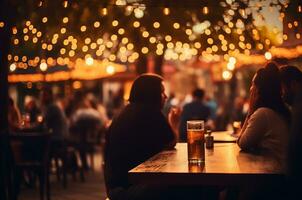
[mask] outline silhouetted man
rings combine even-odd
[[[195,89],[192,94],[193,98],[192,102],[185,105],[184,104],[183,110],[180,117],[179,137],[180,142],[185,142],[187,141],[186,130],[186,122],[189,120],[202,120],[207,121],[210,115],[210,108],[206,106],[204,102],[203,101],[205,92],[201,89]]]

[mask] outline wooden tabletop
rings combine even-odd
[[[128,172],[130,182],[135,183],[169,184],[194,185],[234,185],[251,184],[259,182],[269,182],[283,180],[284,176],[281,171],[280,165],[275,161],[266,157],[241,152],[236,143],[215,143],[213,150],[205,150],[205,161],[204,165],[189,165],[187,159],[187,143],[178,143],[175,149],[164,151],[154,156],[145,162]]]
[[[234,133],[231,131],[219,131],[217,132],[212,132],[212,134],[211,134],[214,138],[214,142],[228,143],[228,142],[232,143],[236,143],[237,139],[237,137],[231,133]]]

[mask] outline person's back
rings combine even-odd
[[[44,114],[46,128],[52,133],[51,139],[52,137],[52,140],[62,140],[67,137],[68,133],[67,121],[65,115],[58,105],[54,104],[56,103],[52,103],[48,105],[47,104]]]
[[[135,80],[131,89],[129,102],[130,102],[116,118],[115,117],[106,134],[104,175],[105,175],[106,186],[110,199],[115,199],[120,192],[115,192],[121,190],[129,195],[136,195],[127,189],[135,187],[138,185],[131,185],[128,181],[127,175],[129,170],[138,165],[165,148],[172,148],[175,144],[175,135],[171,127],[161,111],[166,97],[162,83],[162,78],[155,75],[150,75],[142,75]],[[144,193],[141,189],[140,193]]]
[[[180,142],[185,142],[186,140],[186,122],[189,120],[193,120],[197,119],[199,120],[203,120],[207,121],[210,115],[210,108],[206,106],[203,102],[204,91],[200,89],[196,89],[193,93],[194,100],[192,102],[185,105],[184,104],[183,110],[180,117],[180,124],[179,131],[180,135],[179,138]]]
[[[302,89],[302,73],[297,67],[288,65],[280,68],[280,72],[282,85],[282,95],[283,99],[287,104],[287,105],[291,107],[297,95]]]
[[[42,111],[44,119],[44,123],[48,131],[52,133],[51,137],[52,141],[63,141],[68,135],[68,127],[67,120],[63,111],[55,102],[51,88],[45,87],[47,88],[43,88],[41,95]]]
[[[169,126],[163,115],[159,110],[155,110],[151,107],[140,105],[133,105],[129,104],[117,118],[113,122],[106,134],[105,164],[107,171],[107,185],[109,188],[122,187],[128,187],[129,185],[127,178],[127,172],[161,150],[173,139],[173,135]]]
[[[273,156],[277,160],[283,165],[286,161],[286,156],[288,144],[289,136],[289,130],[288,125],[282,116],[270,108],[265,108],[263,107],[256,110],[251,116],[243,129],[244,134],[243,134],[237,144],[244,150],[253,150],[260,151],[260,153],[264,155]]]

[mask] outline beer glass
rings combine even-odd
[[[204,121],[200,120],[193,120],[191,121],[187,121],[187,137],[188,157],[188,162],[192,164],[200,164],[205,162],[205,158],[204,139],[204,133],[205,129],[204,125]]]

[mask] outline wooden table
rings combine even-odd
[[[264,157],[241,152],[236,143],[215,143],[213,150],[205,150],[205,164],[200,166],[196,165],[189,165],[187,159],[187,143],[177,143],[176,149],[163,151],[128,172],[130,182],[135,183],[164,184],[169,185],[173,184],[182,185],[213,185],[217,186],[246,185],[276,181],[283,180],[284,176],[281,171],[281,168],[277,162],[271,159]]]
[[[214,138],[214,142],[219,143],[236,143],[237,139],[238,138],[234,135],[232,135],[232,131],[219,131],[217,132],[212,132],[212,134],[211,134]]]

